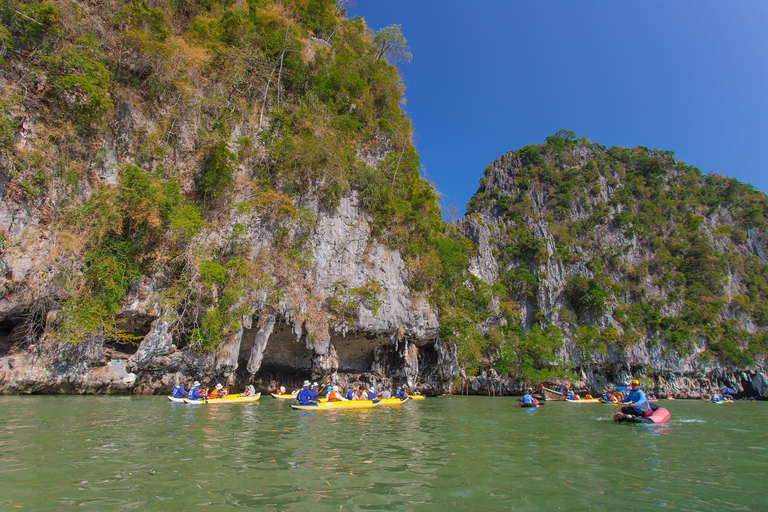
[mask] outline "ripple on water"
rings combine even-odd
[[[766,424],[766,404],[724,410],[689,401],[670,402],[671,421],[664,425],[615,425],[604,409],[552,403],[534,413],[519,408],[512,398],[454,397],[367,411],[300,412],[270,401],[235,407],[183,407],[160,400],[129,397],[0,397],[0,449],[4,455],[0,467],[0,508],[114,510],[249,507],[265,510],[296,510],[373,508],[384,509],[453,508],[479,510],[607,509],[619,503],[630,509],[654,508],[760,510],[768,500],[764,487],[766,436],[755,426]]]

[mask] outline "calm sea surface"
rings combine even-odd
[[[263,510],[494,510],[648,510],[662,507],[674,510],[768,510],[768,402],[715,405],[698,401],[660,401],[673,416],[665,426],[614,424],[610,419],[614,407],[602,404],[549,403],[537,410],[519,409],[514,398],[446,397],[361,411],[301,412],[268,396],[251,405],[190,406],[170,403],[165,397],[92,397],[30,396],[0,398],[0,510],[216,510],[247,507]]]

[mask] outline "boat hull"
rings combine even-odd
[[[291,405],[292,408],[298,410],[325,411],[332,410],[355,409],[366,409],[376,407],[380,405],[381,400],[365,401],[346,401],[322,402],[303,405],[299,404]]]
[[[618,412],[614,414],[613,419],[616,422],[622,422],[641,423],[662,425],[668,421],[670,417],[670,413],[664,407],[660,407],[655,410],[651,416],[647,417],[643,417],[628,415]]]
[[[558,392],[542,386],[541,391],[542,396],[545,401],[565,401],[567,397],[563,394]]]
[[[194,400],[184,399],[184,403],[191,405],[201,405],[205,404],[209,405],[239,403],[252,403],[258,401],[262,393],[258,393],[255,395],[246,397],[238,394],[228,396],[224,398],[201,400]]]
[[[297,395],[293,394],[287,394],[279,395],[271,392],[271,396],[277,399],[282,400],[288,400],[295,399]]]

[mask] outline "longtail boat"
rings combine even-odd
[[[545,401],[566,401],[566,395],[557,391],[548,388],[541,385],[541,393]]]

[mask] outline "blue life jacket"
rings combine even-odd
[[[533,397],[529,394],[525,394],[521,399],[521,403],[526,404],[530,404],[534,403],[534,401]]]
[[[374,392],[369,390],[368,393],[369,400],[374,400],[378,397],[377,396]]]
[[[602,396],[602,400],[607,401],[611,401],[610,396],[606,393],[605,392]]]
[[[406,396],[403,390],[401,389],[397,390],[396,389],[395,396],[397,398],[405,398]]]
[[[172,395],[175,399],[176,398],[188,397],[188,394],[181,385],[177,385],[172,388]]]
[[[352,389],[349,389],[346,394],[345,397],[347,400],[352,400],[353,398],[354,393]]]
[[[308,404],[317,397],[319,393],[312,390],[304,386],[299,392],[296,398],[299,404],[304,405]]]
[[[196,386],[192,388],[188,394],[188,398],[192,400],[202,399],[204,397],[203,396],[200,392],[200,388]]]

